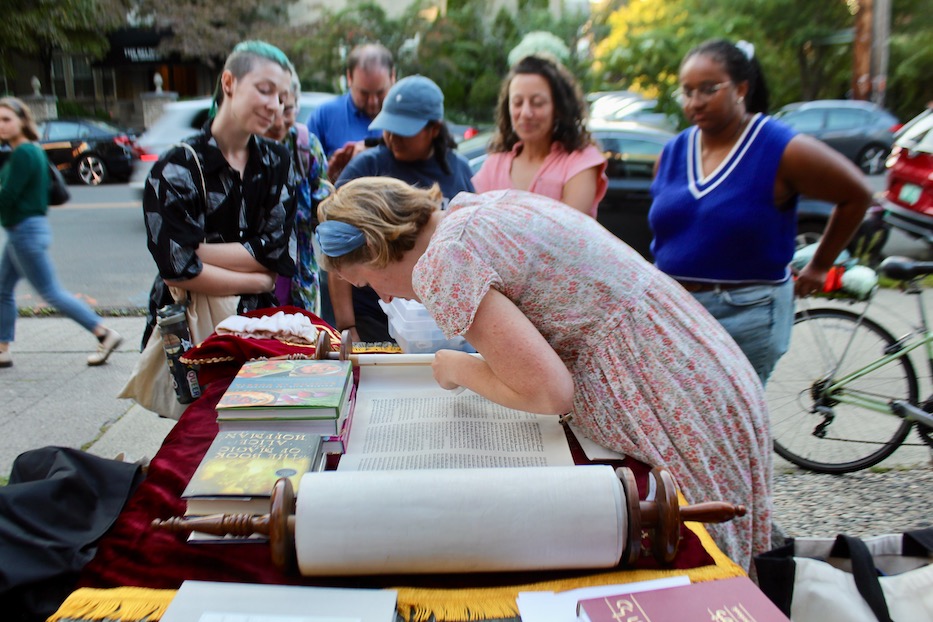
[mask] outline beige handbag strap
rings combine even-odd
[[[202,191],[201,196],[206,210],[208,207],[208,195],[207,195],[205,178],[200,158],[198,153],[193,146],[187,143],[181,142],[174,145],[183,148],[189,151],[193,157],[199,173]]]

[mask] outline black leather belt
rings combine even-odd
[[[687,291],[691,293],[707,292],[717,290],[730,290],[755,285],[755,283],[742,283],[720,282],[705,282],[683,281],[678,280],[678,283]]]

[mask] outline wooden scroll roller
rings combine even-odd
[[[282,478],[274,486],[269,514],[178,517],[154,521],[151,526],[181,533],[196,531],[218,535],[247,536],[260,533],[269,537],[273,562],[281,569],[313,576],[471,572],[614,567],[633,564],[640,558],[643,535],[651,539],[651,553],[660,563],[669,564],[676,556],[682,521],[723,522],[746,513],[745,506],[716,502],[680,506],[674,480],[668,470],[655,467],[650,474],[655,499],[640,502],[632,470],[601,465],[584,466],[393,471],[365,471],[308,473],[302,477],[297,501],[290,480]]]
[[[344,330],[341,336],[341,341],[339,354],[332,352],[332,344],[330,334],[323,330],[319,330],[315,346],[314,358],[318,359],[339,358],[339,360],[350,360],[352,349],[352,341],[349,330]]]

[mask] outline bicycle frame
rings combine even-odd
[[[905,287],[905,294],[918,296],[917,300],[920,325],[913,331],[902,337],[896,342],[897,350],[885,355],[864,367],[835,380],[823,389],[821,399],[829,398],[838,403],[845,403],[872,410],[879,413],[888,413],[898,416],[915,420],[920,419],[929,426],[933,420],[930,414],[915,407],[912,412],[904,406],[906,402],[896,408],[891,402],[860,395],[850,395],[844,391],[845,386],[854,381],[868,375],[919,348],[925,346],[928,366],[933,376],[933,333],[929,329],[926,311],[922,296],[922,289],[916,281],[909,281]],[[870,299],[860,317],[865,317],[871,305]],[[839,361],[844,359],[851,344],[851,339]],[[833,369],[830,377],[834,377],[837,370]]]

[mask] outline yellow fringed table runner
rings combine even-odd
[[[440,622],[465,622],[518,616],[516,599],[520,591],[563,591],[589,586],[629,583],[673,576],[687,575],[693,583],[745,575],[744,571],[719,550],[702,524],[687,522],[687,527],[697,535],[703,547],[713,559],[716,564],[682,570],[614,570],[578,577],[510,586],[457,589],[435,589],[395,587],[398,593],[398,610],[404,620],[412,622],[426,622],[432,614]],[[177,591],[129,587],[110,589],[81,588],[72,593],[48,622],[61,622],[67,620],[94,621],[117,620],[121,622],[157,622],[161,617]]]
[[[80,588],[67,597],[57,612],[48,618],[48,622],[57,622],[65,620],[85,620],[92,621],[115,620],[127,622],[153,622],[160,620],[177,590],[131,587],[121,587],[110,589]]]

